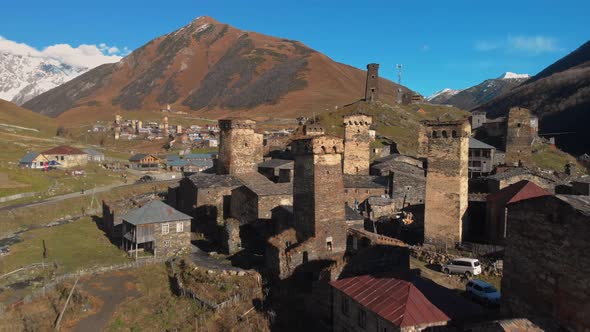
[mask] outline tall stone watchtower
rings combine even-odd
[[[294,162],[293,199],[294,222],[298,242],[303,242],[314,237],[313,242],[318,255],[322,252],[331,253],[343,253],[346,249],[346,231],[344,193],[341,158],[344,148],[343,142],[340,138],[323,135],[303,138],[295,140],[291,144]]]
[[[379,75],[378,77],[379,64],[373,63],[367,65],[367,76],[366,80],[365,101],[370,102],[377,101],[379,97]]]
[[[357,115],[344,116],[343,122],[345,130],[344,153],[344,157],[343,170],[345,174],[369,175],[370,163],[370,148],[371,138],[369,132],[370,127],[372,123],[372,117],[367,115],[359,114]]]
[[[532,144],[533,130],[531,127],[531,114],[529,110],[525,108],[515,107],[509,110],[506,126],[505,151],[506,151],[505,160],[506,164],[516,166],[520,164],[530,164],[532,155]]]
[[[468,120],[456,120],[452,121],[423,121],[428,138],[427,153],[427,168],[424,229],[424,242],[443,247],[451,247],[462,241],[463,226],[467,218],[466,213],[468,201],[468,161],[469,139],[471,128]]]
[[[258,164],[263,161],[263,135],[254,132],[256,122],[252,120],[242,119],[223,119],[219,120],[220,136],[219,152],[217,168],[217,174],[241,175],[256,172]]]

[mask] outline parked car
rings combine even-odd
[[[469,258],[458,258],[453,260],[446,264],[442,264],[442,271],[447,274],[463,274],[468,278],[475,275],[481,274],[481,267],[480,263],[477,259]]]
[[[466,292],[469,297],[479,302],[490,305],[499,305],[501,294],[499,291],[490,284],[484,281],[476,279],[473,279],[468,282],[466,286]]]

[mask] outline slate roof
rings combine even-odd
[[[350,297],[367,309],[371,311],[400,328],[416,326],[440,325],[444,325],[451,319],[427,299],[424,295],[412,282],[391,277],[379,277],[371,275],[365,275],[338,280],[330,282],[332,286]]]
[[[469,148],[472,149],[496,149],[495,147],[478,140],[470,137],[469,140]]]
[[[294,164],[294,160],[275,159],[271,159],[269,160],[268,160],[258,164],[258,168],[275,168],[283,166],[288,166],[288,164]]]
[[[590,183],[590,176],[585,175],[587,176],[583,176],[576,179],[572,180],[572,182],[587,183]]]
[[[19,160],[19,163],[32,163],[33,160],[39,156],[39,153],[35,152],[29,152]]]
[[[86,154],[86,153],[79,149],[69,146],[59,146],[42,152],[42,154],[55,155],[81,155]]]
[[[590,196],[576,195],[556,195],[557,198],[563,201],[582,213],[587,216],[590,216]]]
[[[360,220],[364,220],[364,217],[361,215],[356,211],[349,206],[347,205],[345,205],[345,219],[348,221]]]
[[[344,188],[388,188],[388,178],[384,176],[357,175],[344,174],[343,176]]]
[[[519,201],[531,198],[543,196],[551,196],[552,194],[540,187],[534,183],[526,180],[522,180],[487,196],[487,201],[504,201],[508,204],[515,203]]]
[[[236,187],[244,184],[242,181],[235,177],[230,175],[226,175],[208,174],[201,173],[193,175],[188,178],[198,188],[228,187]]]
[[[260,196],[287,195],[293,195],[293,183],[277,183],[271,182],[266,184],[252,183],[248,183],[244,185],[257,195]]]
[[[140,208],[132,210],[121,216],[123,220],[134,225],[139,225],[174,221],[189,220],[193,218],[158,200],[153,200]]]

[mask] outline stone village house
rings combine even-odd
[[[138,251],[142,250],[153,253],[154,257],[169,256],[179,253],[190,248],[191,232],[190,234],[191,217],[158,200],[153,200],[140,208],[132,210],[122,216],[122,235],[123,233],[122,245],[125,251],[138,257]]]

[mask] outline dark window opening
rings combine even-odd
[[[443,138],[447,138],[448,136],[447,132],[444,130],[442,132],[442,136]]]

